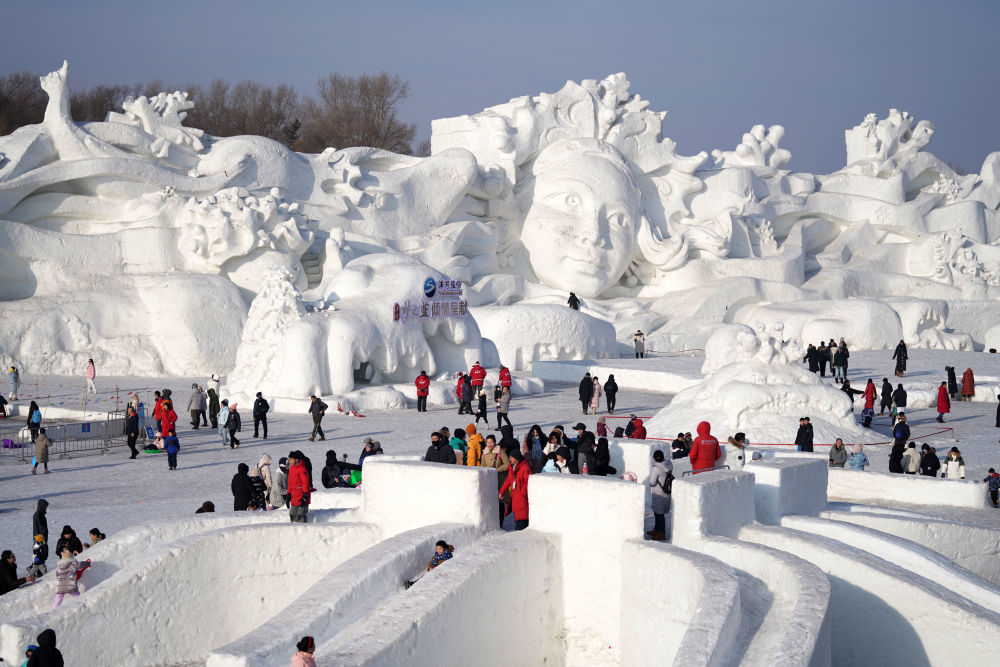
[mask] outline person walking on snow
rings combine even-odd
[[[497,422],[497,430],[500,430],[504,420],[507,424],[510,428],[513,428],[508,416],[511,397],[511,387],[507,386],[498,386],[495,391],[494,397],[496,402]]]
[[[948,392],[951,399],[957,398],[959,394],[958,384],[954,367],[950,366],[946,366],[945,369],[947,374]]]
[[[425,370],[421,370],[420,373],[414,382],[416,388],[417,398],[417,412],[426,412],[427,399],[429,392],[430,379]]]
[[[670,510],[673,475],[672,470],[672,460],[665,457],[662,451],[657,450],[653,452],[653,465],[650,473],[649,484],[651,491],[652,510],[654,517],[654,525],[652,530],[645,533],[653,540],[661,541],[666,539],[665,529],[666,527],[665,516]]]
[[[164,447],[167,454],[168,466],[168,470],[176,470],[177,466],[177,455],[180,448],[179,441],[174,430],[172,428],[164,440]]]
[[[8,397],[11,401],[15,401],[19,400],[18,396],[18,392],[20,381],[19,371],[12,365],[8,370],[7,375],[10,389]]]
[[[262,396],[262,392],[257,392],[253,407],[252,413],[254,424],[254,438],[259,437],[259,427],[263,426],[263,439],[267,439],[268,428],[267,427],[267,414],[269,410],[269,403]]]
[[[36,442],[41,427],[42,417],[42,413],[36,401],[32,400],[29,405],[26,425],[30,434],[32,443]]]
[[[161,404],[161,431],[159,432],[166,434],[172,431],[176,431],[176,424],[178,416],[174,410],[172,400],[166,397]]]
[[[43,499],[38,499],[36,506],[36,510],[33,515],[32,520],[32,535],[43,535],[45,543],[48,543],[49,533],[47,523],[47,508],[49,504],[47,500]]]
[[[515,530],[523,530],[529,526],[528,484],[530,473],[529,465],[520,451],[515,448],[510,451],[509,456],[511,464],[507,477],[498,492],[499,498],[503,498],[505,493],[510,489],[511,507],[515,520]]]
[[[894,442],[889,457],[888,468],[890,473],[894,473],[903,474],[903,463],[905,448],[905,441],[897,438]]]
[[[896,390],[893,391],[893,401],[897,409],[904,409],[907,405],[907,393],[900,382],[899,384],[898,382]]]
[[[883,383],[881,388],[880,401],[880,411],[879,416],[883,416],[886,409],[891,411],[892,407],[892,399],[893,389],[891,383],[888,382],[887,378],[883,378]]]
[[[230,437],[230,450],[240,446],[240,441],[235,434],[241,430],[241,417],[238,411],[238,404],[234,402],[231,404],[226,423],[226,428]]]
[[[32,474],[37,474],[37,465],[42,464],[44,468],[44,474],[48,474],[49,450],[52,444],[46,433],[44,428],[41,428],[35,442],[35,461],[32,470]]]
[[[593,392],[593,381],[589,372],[586,372],[579,385],[579,399],[582,405],[583,414],[586,415],[590,404]]]
[[[218,424],[218,432],[222,442],[223,447],[229,446],[228,445],[226,426],[228,419],[230,409],[228,399],[221,400],[220,410],[217,416]]]
[[[973,396],[975,396],[975,381],[973,372],[971,368],[967,368],[962,377],[961,387],[962,399],[964,401],[971,401]]]
[[[614,415],[614,410],[616,406],[616,396],[618,391],[618,387],[613,374],[610,374],[607,381],[604,385],[604,391],[609,415]]]
[[[938,414],[936,422],[944,423],[943,415],[950,412],[950,400],[947,388],[947,381],[942,381],[938,389],[937,402],[936,406]]]
[[[834,380],[837,381],[842,381],[846,379],[847,374],[846,372],[848,360],[848,353],[845,346],[837,346],[832,353],[833,360]]]
[[[819,354],[817,349],[814,345],[810,343],[802,360],[803,363],[808,362],[808,370],[813,373],[819,373]]]
[[[875,400],[877,396],[877,390],[871,378],[869,378],[863,393],[864,399],[864,408],[866,409],[873,410]]]
[[[570,292],[569,298],[568,299],[567,304],[570,308],[575,310],[579,310],[580,306],[580,299],[576,296],[574,292]]]
[[[903,377],[906,370],[908,355],[907,348],[903,339],[899,343],[896,347],[892,358],[896,360],[895,369],[895,375],[898,377]]]
[[[689,456],[691,461],[692,469],[695,474],[714,468],[716,462],[722,455],[718,441],[710,432],[710,424],[706,421],[701,421],[696,428],[698,435],[694,440]]]
[[[633,336],[635,353],[635,358],[644,358],[645,350],[645,336],[640,328]]]
[[[192,391],[189,398],[188,409],[190,414],[192,429],[196,430],[199,429],[200,417],[206,406],[204,400],[204,396],[195,382],[191,385]]]
[[[88,394],[92,393],[96,395],[97,393],[95,382],[96,376],[96,368],[93,359],[89,359],[86,369],[87,387],[87,392]]]
[[[469,376],[473,392],[473,398],[477,400],[483,390],[483,386],[486,375],[486,371],[477,360],[471,369],[470,368]]]
[[[321,426],[322,419],[328,406],[316,396],[312,394],[310,406],[308,412],[312,415],[313,423],[313,429],[309,441],[314,441],[318,432],[320,441],[325,440],[325,435]]]
[[[489,422],[487,410],[487,400],[486,391],[481,391],[478,397],[478,401],[477,410],[475,418],[475,423],[478,424],[481,418],[485,422],[488,427]]]
[[[819,362],[820,377],[824,379],[827,367],[831,362],[831,351],[824,341],[821,342],[817,349],[818,360]]]
[[[593,386],[591,395],[590,406],[592,414],[596,415],[600,405],[600,400],[602,393],[602,388],[598,377],[594,375],[592,383]]]

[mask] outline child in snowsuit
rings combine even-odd
[[[1000,495],[1000,474],[996,473],[995,468],[990,468],[988,476],[983,480],[987,485],[990,501],[994,508],[998,508],[998,495]]]
[[[34,536],[33,553],[33,560],[32,565],[27,568],[27,573],[31,576],[38,578],[45,574],[47,571],[46,561],[48,556],[48,549],[44,535],[40,534]]]
[[[426,571],[429,571],[437,567],[441,562],[453,558],[454,546],[447,544],[444,540],[440,540],[436,543],[435,550],[435,554],[430,561]]]
[[[57,567],[55,571],[56,581],[56,592],[53,609],[60,606],[66,594],[76,597],[80,595],[78,587],[78,580],[83,571],[90,566],[89,558],[81,565],[67,548],[63,550]]]
[[[166,449],[168,461],[168,470],[176,470],[177,466],[177,454],[180,448],[179,441],[174,431],[171,430],[170,434],[163,442]]]
[[[487,415],[486,392],[480,392],[478,399],[478,406],[475,421],[476,426],[481,419],[489,425],[489,420]]]

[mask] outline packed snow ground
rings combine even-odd
[[[443,426],[464,428],[473,419],[456,414],[457,405],[431,406],[426,414],[414,410],[370,411],[365,418],[338,415],[334,404],[324,420],[327,441],[308,442],[312,422],[308,414],[271,414],[268,440],[253,439],[252,405],[241,404],[242,444],[237,450],[224,449],[215,429],[190,430],[186,406],[192,380],[204,383],[206,378],[98,378],[99,398],[88,400],[88,407],[114,408],[114,385],[119,384],[121,402],[128,400],[126,390],[172,388],[178,410],[181,445],[178,471],[168,471],[164,454],[141,454],[137,460],[128,460],[128,449],[120,445],[108,457],[95,453],[50,461],[51,474],[30,475],[30,466],[16,463],[17,455],[6,449],[0,457],[0,546],[14,551],[22,568],[31,562],[31,516],[38,498],[49,500],[48,520],[51,540],[65,523],[73,526],[82,538],[94,526],[109,534],[150,520],[191,516],[204,500],[211,500],[220,512],[230,511],[232,498],[228,485],[240,462],[255,466],[262,452],[268,452],[275,463],[293,449],[301,449],[312,459],[317,482],[328,448],[356,462],[365,435],[379,440],[387,454],[424,454],[431,432]],[[927,436],[939,430],[933,408],[908,408],[914,441],[933,444],[942,458],[953,444],[962,449],[969,479],[982,479],[989,467],[1000,467],[1000,431],[994,426],[997,402],[995,387],[1000,377],[1000,355],[966,352],[911,350],[909,371],[902,381],[905,387],[918,383],[932,386],[945,379],[944,365],[954,365],[960,377],[967,365],[976,371],[978,402],[954,401],[945,426],[956,428],[958,443],[951,442],[951,431]],[[519,439],[532,424],[539,423],[546,432],[557,423],[570,428],[580,419],[593,430],[597,417],[582,415],[576,386],[548,384],[542,394],[513,397],[510,415]],[[82,408],[84,380],[47,376],[38,378],[38,393],[54,407]],[[883,376],[894,380],[890,351],[852,352],[850,376],[859,390],[869,376],[879,385]],[[615,416],[633,413],[648,419],[670,401],[670,394],[621,390]],[[887,471],[888,445],[866,447],[874,470]],[[22,376],[22,405],[35,395],[35,377]],[[876,417],[873,429],[889,437],[888,419]],[[668,371],[672,363],[669,356],[651,360],[651,365]],[[767,434],[748,433],[751,442],[767,442]],[[686,373],[691,363],[688,357],[675,358]],[[994,523],[989,509],[974,520]],[[675,430],[694,431],[696,424],[680,424]],[[671,438],[675,433],[649,433],[650,437]],[[497,424],[490,399],[490,429]],[[609,428],[624,424],[624,420],[608,419]],[[18,417],[1,426],[24,421]],[[731,434],[717,433],[721,441]],[[703,417],[711,422],[710,409]],[[969,521],[972,513],[960,512]]]

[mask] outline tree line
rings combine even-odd
[[[272,86],[249,80],[234,84],[217,78],[207,86],[189,85],[181,88],[164,86],[161,81],[130,85],[97,85],[85,90],[71,92],[71,115],[77,122],[104,121],[109,111],[121,111],[122,103],[129,97],[152,96],[162,91],[186,90],[195,105],[183,122],[186,126],[199,128],[215,136],[260,135],[278,141],[299,152],[318,153],[329,147],[369,146],[404,154],[413,154],[416,125],[402,122],[398,117],[399,105],[409,96],[409,83],[384,71],[375,75],[347,76],[335,73],[319,80],[315,96],[300,96],[292,85],[282,84]],[[0,137],[22,126],[42,122],[48,98],[38,83],[38,74],[22,71],[0,77]],[[416,149],[423,155],[429,152],[428,141]]]

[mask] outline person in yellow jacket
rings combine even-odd
[[[475,424],[468,424],[466,432],[468,436],[468,448],[466,456],[466,465],[471,466],[479,466],[481,462],[484,439],[482,435],[477,432]]]

